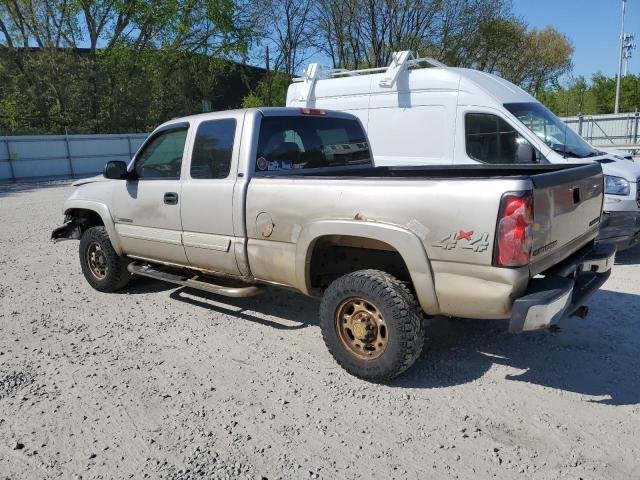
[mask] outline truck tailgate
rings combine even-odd
[[[593,239],[596,235],[599,227],[603,198],[603,177],[601,165],[595,163],[571,167],[567,169],[532,176],[534,187],[534,211],[533,240],[530,269],[533,275],[537,274],[565,258]]]

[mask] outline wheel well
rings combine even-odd
[[[96,212],[91,210],[85,209],[71,209],[66,212],[67,218],[72,219],[80,228],[81,232],[83,232],[89,228],[96,226],[104,226],[104,223],[100,215]]]
[[[355,271],[367,269],[375,269],[384,271],[405,282],[412,288],[410,275],[405,262],[400,254],[394,247],[384,242],[362,237],[332,235],[321,237],[315,241],[310,258],[309,277],[311,289],[320,292],[327,288],[329,284],[339,277]]]

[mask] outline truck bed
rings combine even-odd
[[[456,263],[489,266],[493,264],[493,246],[500,202],[504,193],[533,190],[535,219],[531,262],[528,268],[532,276],[544,271],[565,258],[595,238],[600,217],[603,187],[601,166],[595,163],[590,164],[482,166],[473,165],[402,167],[348,167],[256,173],[249,183],[247,197],[247,226],[251,263],[252,244],[257,241],[269,249],[275,245],[285,250],[283,245],[295,239],[298,231],[310,222],[327,218],[362,219],[400,226],[418,225],[423,234],[424,248],[434,265]],[[287,262],[292,252],[282,251],[263,256],[260,263],[265,265],[264,274],[277,271],[276,262]],[[265,211],[276,227],[268,242],[262,240],[256,219]],[[452,241],[460,231],[471,232],[473,240],[487,245],[475,249],[463,248],[461,243]],[[286,278],[276,279],[281,283],[287,283]]]

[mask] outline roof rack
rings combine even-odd
[[[427,64],[433,67],[442,68],[446,68],[446,65],[430,57],[425,57],[415,58],[411,50],[393,52],[390,65],[386,67],[379,67],[355,70],[339,69],[326,69],[317,63],[311,63],[303,73],[302,77],[295,78],[291,81],[295,83],[303,83],[298,100],[305,102],[309,100],[311,92],[317,80],[357,76],[376,73],[385,73],[386,75],[379,82],[380,87],[391,88],[395,83],[399,75],[403,70],[412,68],[421,68],[421,64]]]

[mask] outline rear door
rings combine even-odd
[[[188,123],[180,123],[167,126],[153,133],[135,157],[134,169],[138,179],[115,182],[112,200],[113,215],[116,229],[124,252],[129,255],[185,265],[187,261],[181,238],[182,230],[180,215],[181,186],[180,179],[186,141],[189,127]]]
[[[233,192],[235,188],[242,116],[239,114],[202,121],[194,127],[195,131],[189,166],[186,172],[182,188],[182,201],[181,206],[184,247],[190,266],[233,275],[240,273],[235,257],[234,248],[235,236],[233,222]]]
[[[532,247],[532,272],[536,274],[577,250],[596,235],[599,227],[603,197],[603,177],[600,165],[593,163],[580,166],[572,166],[571,168],[533,176],[534,188],[534,239]]]

